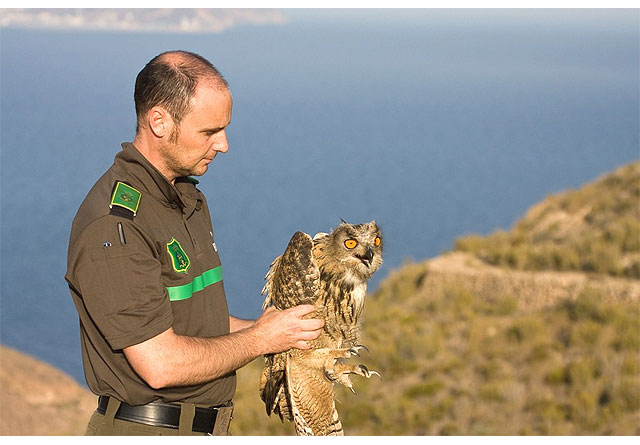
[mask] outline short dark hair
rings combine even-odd
[[[162,106],[170,113],[177,126],[183,118],[190,110],[190,102],[195,93],[200,81],[209,80],[221,89],[228,89],[228,83],[214,66],[205,58],[197,54],[183,50],[165,52],[155,57],[138,73],[135,84],[134,96],[135,108],[139,126],[142,117],[154,106]]]

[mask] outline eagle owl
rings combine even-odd
[[[295,232],[284,253],[274,260],[265,278],[266,282],[262,292],[267,294],[262,309],[272,305],[281,310],[303,304],[313,304],[316,308],[307,318],[323,318],[325,322],[322,334],[315,340],[309,342],[311,350],[292,349],[283,353],[266,355],[260,384],[260,394],[269,416],[273,412],[294,422],[296,435],[344,435],[335,404],[332,384],[339,382],[354,391],[349,376],[355,374],[368,378],[380,374],[361,365],[348,364],[344,360],[366,348],[359,344],[359,321],[363,310],[367,281],[382,263],[382,235],[375,221],[365,224],[352,225],[343,221],[332,233],[318,233],[313,238],[302,232]]]

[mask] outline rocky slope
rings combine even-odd
[[[0,435],[22,436],[41,435],[83,435],[89,418],[95,409],[97,401],[96,397],[64,373],[34,358],[6,346],[0,346]]]

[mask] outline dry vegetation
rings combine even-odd
[[[354,378],[358,396],[338,387],[339,409],[347,435],[584,435],[640,435],[640,310],[637,293],[632,300],[620,301],[604,298],[602,291],[607,286],[572,288],[552,305],[524,307],[514,294],[474,294],[469,284],[443,282],[441,275],[429,273],[429,263],[410,264],[395,272],[367,302],[364,339],[372,354],[361,358],[366,365],[381,372],[383,381]],[[240,371],[233,430],[236,435],[293,434],[293,427],[275,418],[267,418],[257,388],[262,362],[257,360]]]

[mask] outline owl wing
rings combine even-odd
[[[267,294],[263,305],[263,309],[272,304],[278,309],[284,309],[303,304],[313,304],[317,299],[319,292],[319,281],[320,273],[312,253],[313,241],[308,234],[301,232],[296,232],[292,237],[284,253],[274,260],[265,278],[266,282],[261,294]]]
[[[313,241],[309,235],[302,232],[296,232],[292,237],[284,253],[274,260],[265,278],[266,282],[262,294],[267,294],[263,306],[263,310],[270,305],[282,310],[302,304],[314,304],[319,296],[320,273],[312,253]],[[287,353],[265,355],[265,364],[260,384],[260,395],[265,404],[267,414],[274,412],[279,415],[282,420],[285,416],[289,421],[293,419],[287,396],[285,374],[287,359]]]

